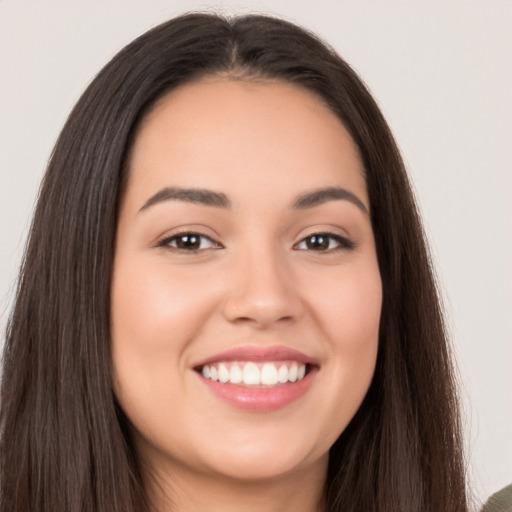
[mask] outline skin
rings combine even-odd
[[[175,511],[321,511],[329,449],[353,417],[368,390],[375,367],[382,294],[363,167],[356,145],[340,121],[317,97],[295,85],[277,82],[253,83],[212,77],[174,90],[158,103],[141,125],[132,150],[127,188],[120,209],[112,289],[112,345],[115,393],[132,424],[135,443],[144,467],[151,496],[158,510],[167,510],[171,500]],[[193,368],[197,362],[237,346],[288,346],[316,359],[319,368],[306,394],[285,407],[271,413],[240,410],[214,396]],[[202,188],[224,193],[232,203],[230,209],[176,200],[160,201],[143,208],[151,197],[164,187]],[[358,197],[364,208],[344,199],[329,200],[308,209],[293,208],[297,196],[323,187],[342,187]],[[328,232],[348,238],[355,247],[347,248],[331,238],[329,249],[310,248],[310,235]],[[176,249],[176,239],[168,239],[178,231],[205,234],[199,250]]]

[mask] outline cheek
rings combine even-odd
[[[152,261],[150,265],[139,258],[116,259],[112,286],[111,309],[112,355],[114,371],[114,389],[119,402],[138,432],[143,432],[150,437],[158,438],[159,429],[163,431],[177,423],[172,413],[175,409],[185,406],[180,401],[188,381],[184,377],[188,370],[186,366],[186,351],[204,325],[214,302],[215,287],[204,288],[206,276],[187,272],[184,268],[172,273],[166,262]]]
[[[208,313],[212,302],[211,298],[215,293],[215,287],[204,287],[205,276],[187,271],[171,272],[165,263],[157,262],[153,264],[126,261],[117,264],[112,290],[112,325],[114,342],[120,343],[124,345],[132,343],[148,354],[153,350],[172,350],[176,353],[182,344],[193,336],[195,331],[201,326],[201,322]]]
[[[316,275],[315,286],[309,295],[311,304],[318,322],[322,327],[328,339],[334,347],[340,350],[355,351],[364,350],[368,345],[372,346],[377,344],[382,302],[382,287],[377,262],[370,264],[360,265],[340,270],[339,275],[333,277],[331,273],[324,277]]]
[[[214,303],[215,287],[204,287],[205,276],[184,271],[171,272],[165,262],[143,262],[138,258],[127,258],[116,260],[115,272],[112,287],[112,307],[111,318],[112,340],[112,356],[115,376],[114,385],[117,395],[125,409],[148,402],[148,397],[155,397],[164,402],[170,399],[171,384],[179,382],[186,370],[186,352],[191,342],[204,327]]]
[[[332,441],[345,429],[362,402],[372,380],[377,356],[380,318],[382,302],[382,286],[377,264],[358,267],[352,265],[350,269],[342,270],[336,279],[317,279],[316,283],[323,286],[317,287],[315,293],[310,294],[310,303],[314,309],[313,313],[325,339],[328,343],[330,354],[325,368],[330,380],[331,393],[326,394],[323,398],[333,415],[330,419],[333,425],[337,425]]]

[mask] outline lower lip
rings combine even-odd
[[[260,412],[269,412],[281,409],[303,396],[309,388],[317,371],[312,369],[303,379],[294,383],[288,383],[269,388],[245,387],[227,383],[225,384],[205,378],[198,374],[202,382],[216,395],[234,407],[247,411]]]

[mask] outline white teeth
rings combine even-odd
[[[242,382],[243,377],[241,368],[237,365],[233,365],[231,368],[230,373],[230,377],[229,379],[232,384],[237,384]]]
[[[265,363],[261,371],[261,383],[264,385],[272,386],[278,383],[278,372],[274,364],[269,363]]]
[[[289,361],[286,363],[279,363],[269,362],[257,364],[253,362],[225,362],[209,365],[204,365],[201,370],[202,376],[206,379],[217,381],[221,383],[242,384],[246,386],[264,386],[271,387],[289,382],[294,382],[302,380],[306,374],[306,365],[295,362]]]
[[[243,375],[243,383],[247,385],[258,385],[261,383],[261,379],[260,372],[257,366],[251,362],[247,362],[244,367],[242,377]]]
[[[289,370],[289,375],[288,377],[289,381],[294,382],[297,380],[298,374],[298,368],[296,363],[293,363]]]
[[[284,383],[288,382],[288,369],[286,365],[282,365],[279,369],[278,374],[278,382],[280,383]]]
[[[230,379],[230,372],[224,364],[220,364],[218,370],[218,372],[219,382],[224,383],[228,382]]]

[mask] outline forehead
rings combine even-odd
[[[362,199],[367,202],[363,167],[357,147],[338,117],[315,95],[299,86],[281,82],[263,82],[233,81],[216,78],[209,79],[184,85],[166,95],[154,107],[141,123],[132,150],[129,168],[128,192],[132,191],[141,196],[154,192],[155,187],[173,185],[219,189],[246,183],[249,191],[266,190],[297,192],[301,190],[329,186],[348,186],[363,195]]]

